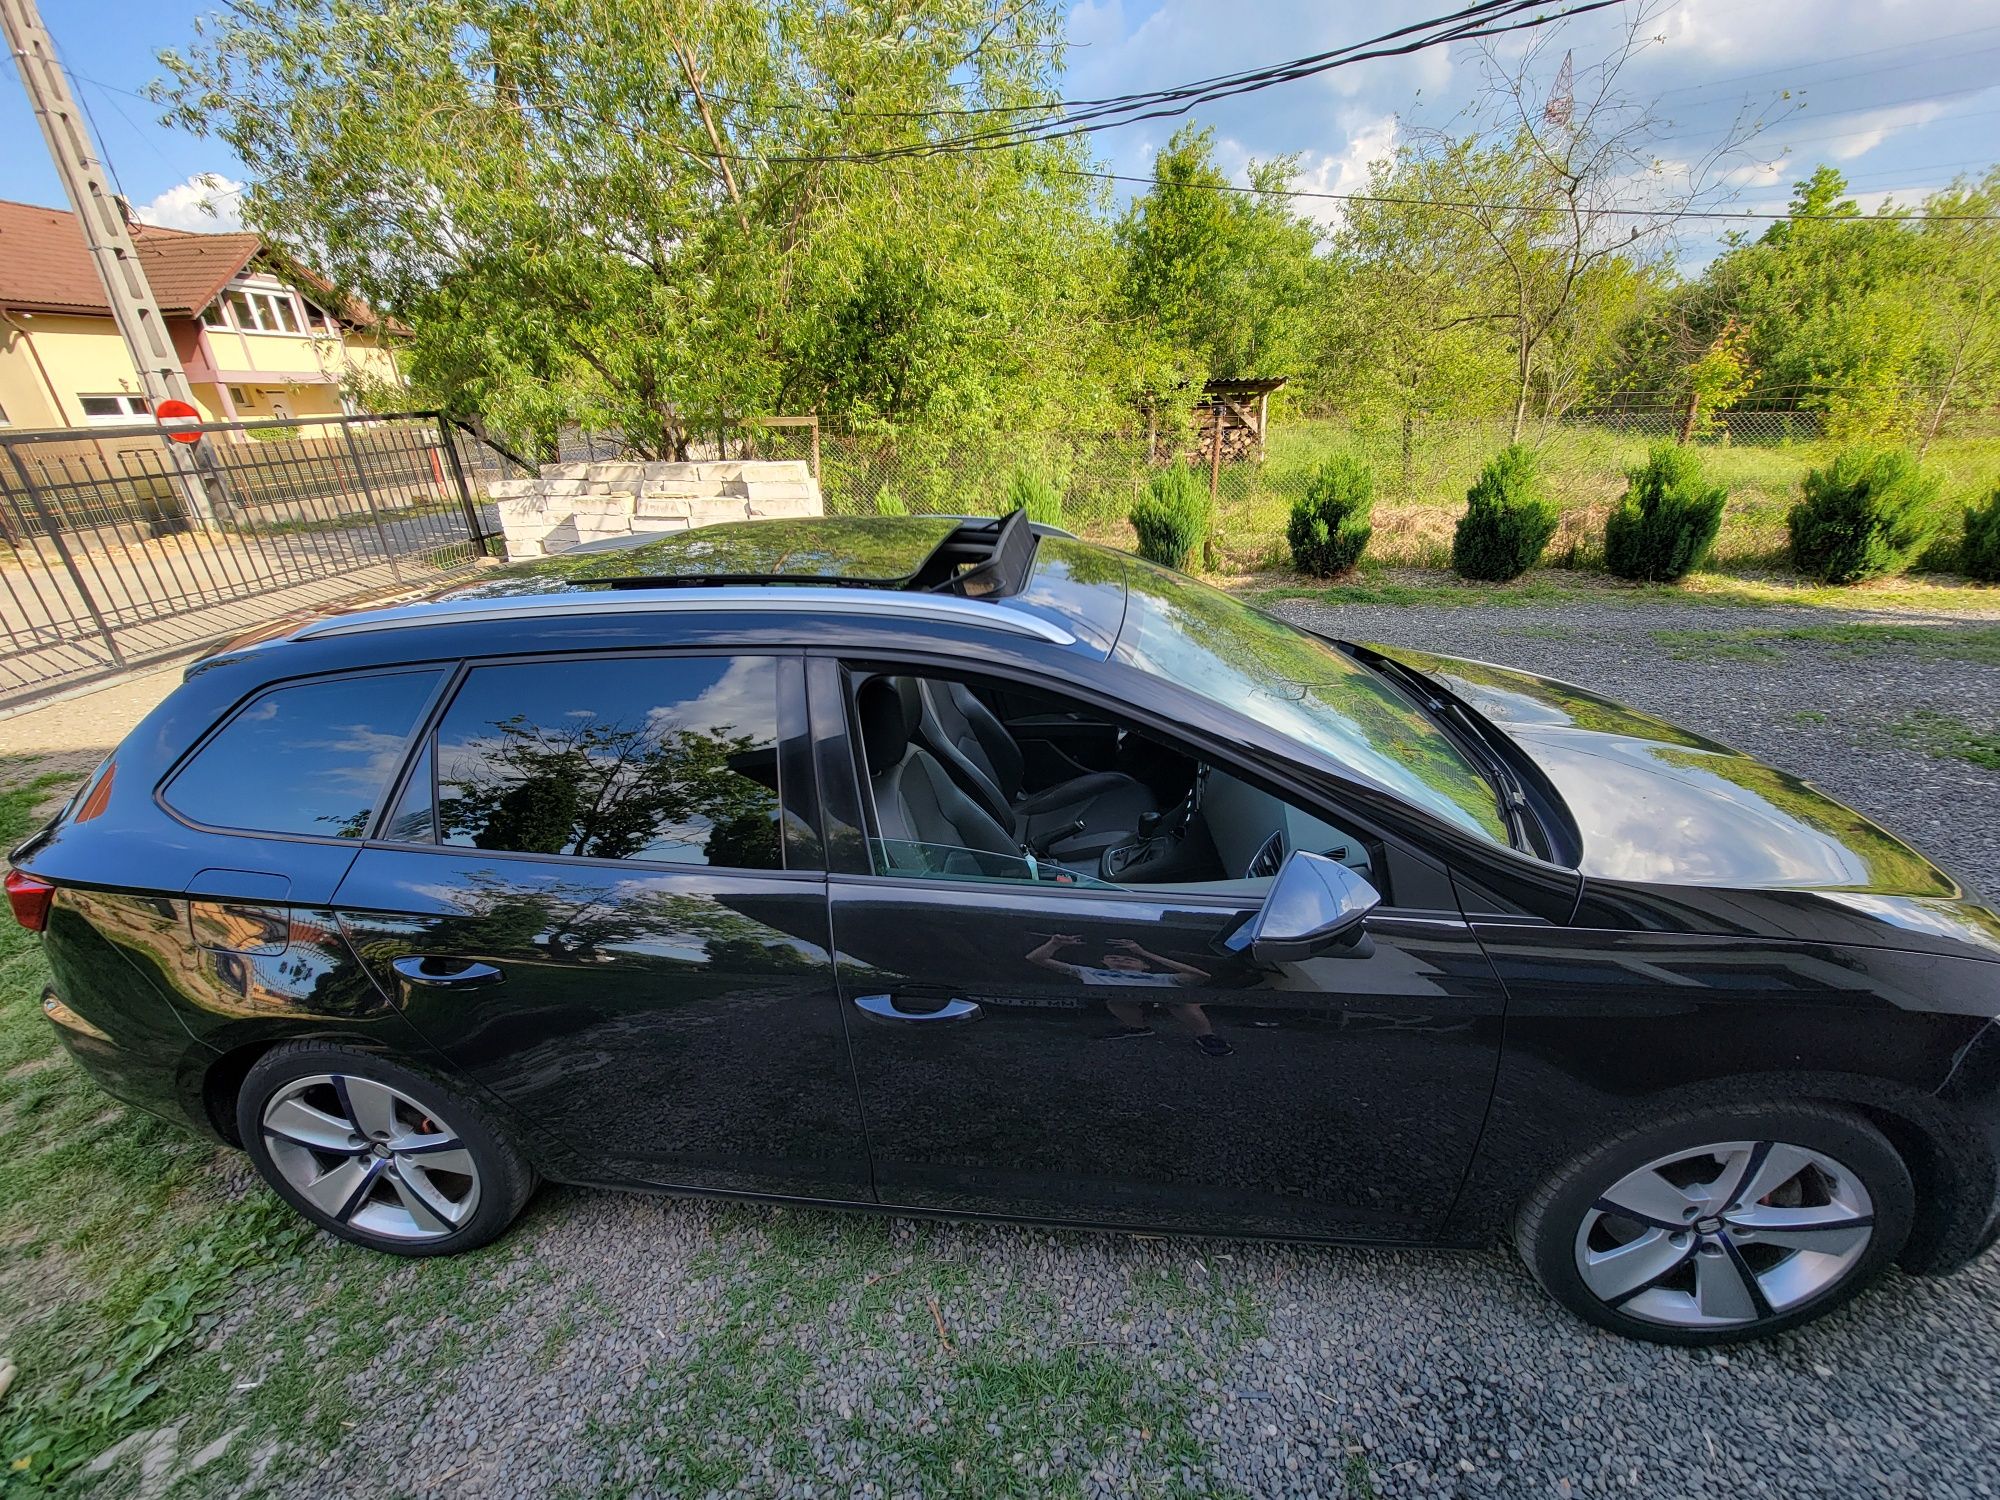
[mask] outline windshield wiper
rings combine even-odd
[[[1396,681],[1415,696],[1421,708],[1442,725],[1456,726],[1458,733],[1453,737],[1465,746],[1491,782],[1513,846],[1531,853],[1538,852],[1541,842],[1529,799],[1521,782],[1502,754],[1493,747],[1486,724],[1471,710],[1451,697],[1440,696],[1426,676],[1384,655],[1371,652],[1361,657],[1365,664]]]

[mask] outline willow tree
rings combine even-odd
[[[1109,249],[1073,147],[1054,143],[1001,152],[925,151],[961,133],[969,110],[1036,119],[1052,100],[1062,35],[1056,0],[911,0],[899,6],[800,0],[277,0],[200,22],[191,47],[161,55],[169,76],[155,88],[172,121],[225,139],[249,168],[245,222],[411,330],[409,370],[427,394],[521,433],[547,435],[569,420],[619,429],[644,453],[681,452],[693,434],[732,416],[810,410],[860,427],[1031,426],[1120,394],[1120,357],[1103,336]]]

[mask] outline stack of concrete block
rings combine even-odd
[[[733,460],[704,462],[604,462],[547,464],[536,479],[489,482],[487,492],[499,511],[510,558],[552,555],[583,543],[636,534],[663,534],[721,522],[824,514],[822,495],[805,462]]]

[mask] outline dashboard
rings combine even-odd
[[[1363,840],[1295,808],[1279,798],[1213,767],[1204,767],[1195,788],[1196,819],[1202,823],[1220,859],[1227,879],[1260,879],[1275,875],[1289,853],[1301,850],[1334,858],[1368,879],[1372,874],[1369,852]]]

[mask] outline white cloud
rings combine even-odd
[[[1853,120],[1845,133],[1815,140],[1819,153],[1839,161],[1851,160],[1872,150],[1894,132],[1930,122],[1945,114],[1945,106],[1937,101],[1921,101],[1860,114]],[[1809,109],[1798,117],[1801,123],[1812,123]]]
[[[136,205],[134,211],[141,222],[167,228],[195,231],[218,232],[240,229],[241,221],[238,195],[246,184],[215,173],[200,173],[167,189],[145,204]]]
[[[1319,193],[1348,194],[1364,191],[1368,185],[1372,166],[1393,156],[1399,141],[1400,123],[1394,114],[1383,114],[1349,127],[1346,147],[1337,153],[1303,152],[1300,173],[1294,185],[1299,190]],[[1297,203],[1302,212],[1329,228],[1338,227],[1345,215],[1345,205],[1339,201],[1304,199]]]

